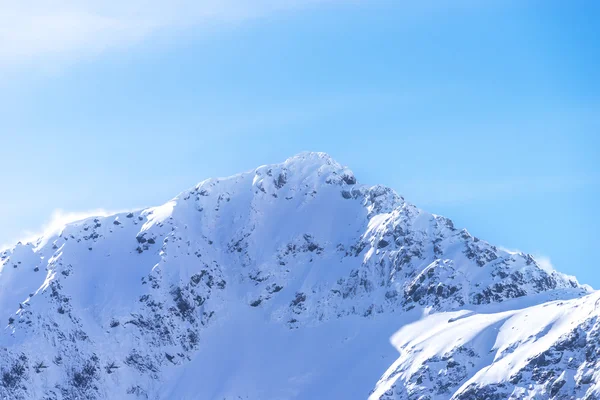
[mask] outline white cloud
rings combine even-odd
[[[539,255],[534,255],[534,257],[540,267],[541,268],[547,272],[550,273],[554,272],[555,270],[550,258],[546,256],[537,254]]]
[[[13,246],[18,242],[25,243],[34,243],[41,238],[47,238],[55,234],[59,234],[67,224],[96,216],[103,217],[115,214],[124,211],[109,211],[102,209],[97,209],[85,211],[67,212],[61,209],[55,209],[52,213],[48,221],[42,225],[40,229],[36,232],[24,232],[23,237],[14,241],[14,243],[4,245],[0,245],[0,251]]]
[[[158,32],[195,26],[210,27],[224,23],[233,23],[261,17],[284,11],[295,11],[326,3],[334,3],[355,5],[363,3],[355,0],[139,0],[0,0],[0,67],[14,67],[17,71],[24,63],[50,69],[83,57],[93,56],[106,50],[124,48],[148,39]],[[412,17],[437,11],[446,12],[453,9],[480,7],[483,3],[470,0],[456,0],[450,4],[431,0],[424,0],[402,8],[405,16]]]
[[[16,65],[26,62],[34,62],[41,58],[58,60],[97,53],[107,49],[124,47],[145,39],[159,30],[165,28],[238,21],[257,17],[278,11],[322,2],[327,0],[174,0],[170,1],[148,0],[130,0],[126,1],[106,0],[0,0],[0,65]]]
[[[512,249],[502,246],[497,246],[499,250],[505,251],[511,254],[515,255],[520,253],[524,253],[521,250],[517,249]]]

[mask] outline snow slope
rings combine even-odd
[[[570,398],[595,399],[600,397],[600,323],[599,314],[600,292],[568,301],[556,300],[525,308],[491,313],[458,311],[434,314],[402,328],[393,336],[392,341],[400,355],[381,378],[370,398],[403,399],[424,397],[434,399],[507,399]]]
[[[302,153],[280,164],[268,165],[229,178],[205,180],[159,207],[68,223],[60,233],[15,246],[0,255],[0,317],[7,323],[0,337],[0,396],[9,399],[263,399],[366,398],[435,399],[524,398],[599,398],[597,294],[566,275],[543,269],[531,255],[507,252],[454,227],[449,219],[419,210],[387,187],[358,184],[352,172],[323,153]]]

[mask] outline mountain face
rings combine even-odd
[[[277,165],[267,165],[229,178],[205,180],[161,206],[70,223],[59,233],[40,238],[36,243],[19,244],[0,254],[0,318],[6,325],[0,336],[0,398],[5,399],[406,399],[600,399],[600,294],[560,273],[542,268],[532,256],[503,250],[455,227],[449,219],[419,210],[387,187],[358,184],[352,172],[323,153],[303,153]]]

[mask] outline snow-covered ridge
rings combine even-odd
[[[600,395],[600,372],[599,367],[600,343],[600,293],[595,293],[584,297],[570,300],[556,300],[526,308],[490,313],[462,311],[434,314],[416,323],[404,327],[395,334],[391,341],[401,354],[379,381],[371,398],[402,399],[423,396],[434,399],[516,399],[565,398],[597,399]]]
[[[427,353],[429,359],[419,360],[431,376],[444,374],[444,363],[429,361],[452,354],[469,341],[447,341],[443,351],[435,346],[406,353],[407,346],[428,342],[413,332],[445,330],[449,319],[460,318],[470,322],[473,333],[481,326],[483,336],[496,321],[516,318],[525,306],[538,310],[546,301],[557,301],[587,312],[591,316],[560,325],[561,333],[576,324],[592,324],[591,291],[573,278],[541,267],[531,255],[505,251],[456,228],[449,219],[419,210],[389,188],[359,184],[351,171],[323,153],[301,153],[280,164],[266,165],[232,177],[206,180],[160,206],[102,217],[93,217],[67,225],[60,233],[0,253],[0,312],[7,324],[1,337],[0,394],[8,398],[90,399],[99,398],[325,398],[363,398],[370,397],[443,398],[474,393],[504,384],[493,392],[522,394],[530,375],[516,383],[492,380],[477,367],[492,369],[482,361],[465,361],[482,356],[477,351],[461,353],[462,361],[473,364],[450,380],[425,379],[407,366]],[[565,384],[554,394],[545,386],[558,384],[538,380],[534,389],[527,387],[527,395],[549,398],[563,391],[580,397],[599,390],[589,383]],[[509,345],[529,348],[522,354],[537,356],[557,343],[556,329],[547,331],[542,346],[523,339]],[[403,342],[393,339],[401,358],[387,340],[397,330],[410,333]]]

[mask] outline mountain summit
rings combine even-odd
[[[60,233],[11,248],[0,255],[0,316],[6,325],[0,337],[0,396],[7,399],[421,399],[600,399],[600,295],[568,276],[541,267],[532,255],[506,251],[455,227],[451,220],[418,209],[388,187],[360,184],[351,171],[323,153],[302,153],[283,162],[225,178],[205,180],[160,206],[103,217],[93,217],[66,225]]]

